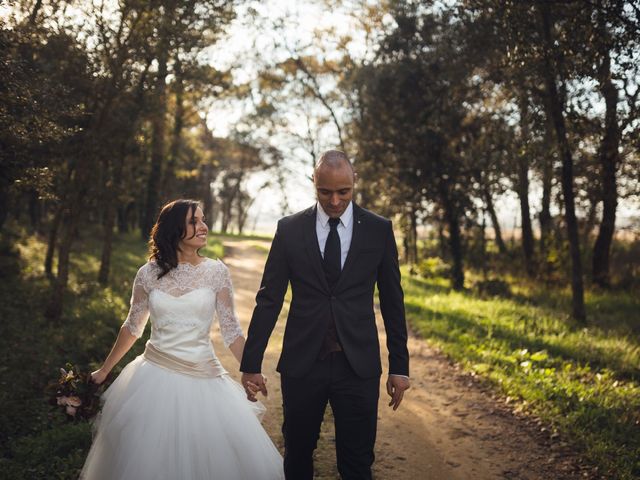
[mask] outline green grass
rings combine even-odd
[[[607,478],[631,479],[640,476],[640,351],[639,328],[640,296],[631,292],[588,291],[586,297],[589,320],[588,328],[579,328],[568,319],[570,291],[509,279],[512,298],[481,298],[470,292],[451,292],[444,278],[424,279],[409,276],[404,270],[407,315],[414,329],[467,369],[489,380],[499,392],[518,400],[521,407],[549,422],[563,437],[583,448]],[[95,368],[106,355],[127,312],[131,286],[135,273],[146,257],[146,244],[136,234],[115,237],[110,282],[106,288],[96,283],[100,249],[99,236],[84,231],[73,256],[69,292],[62,321],[54,325],[47,322],[42,314],[50,287],[43,271],[45,245],[41,240],[20,231],[10,239],[12,254],[3,245],[0,259],[0,363],[0,478],[76,478],[91,441],[89,424],[67,422],[61,412],[47,405],[43,387],[57,376],[58,368],[69,361],[87,367]],[[213,236],[203,254],[213,257],[223,257],[221,238]],[[143,350],[144,336],[121,363],[121,367]]]
[[[48,404],[44,391],[46,385],[58,377],[58,369],[69,362],[88,368],[97,368],[108,352],[127,314],[132,284],[137,270],[146,260],[147,244],[137,235],[117,235],[114,242],[109,286],[103,287],[96,281],[100,260],[99,233],[83,231],[72,257],[71,271],[63,316],[59,323],[51,324],[42,316],[51,285],[44,275],[45,244],[37,238],[18,231],[2,241],[0,256],[0,319],[0,432],[0,479],[77,478],[91,441],[90,424],[69,422],[61,412]],[[213,257],[223,257],[224,251],[220,240],[214,236],[201,254]],[[120,363],[120,368],[142,352],[149,328]]]
[[[580,329],[566,317],[570,298],[567,291],[511,281],[513,296],[509,298],[481,298],[470,292],[454,292],[447,289],[447,282],[439,278],[427,280],[409,276],[405,269],[404,283],[407,314],[410,323],[417,332],[466,369],[486,379],[501,393],[519,401],[520,407],[548,422],[566,439],[584,450],[589,458],[597,462],[606,478],[632,479],[640,475],[640,343],[637,333],[640,326],[640,297],[628,293],[589,292],[586,297],[589,325]]]

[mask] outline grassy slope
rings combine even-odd
[[[414,329],[467,369],[488,379],[502,393],[520,402],[520,406],[551,423],[563,437],[583,447],[591,458],[598,462],[607,478],[637,478],[640,473],[640,343],[637,333],[640,326],[640,298],[627,293],[600,293],[587,295],[587,307],[590,317],[589,328],[576,328],[566,317],[569,299],[566,291],[551,290],[531,285],[513,285],[514,295],[510,298],[482,298],[469,294],[450,291],[443,279],[424,279],[409,276],[405,270],[404,282],[408,318]]]

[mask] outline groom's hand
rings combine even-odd
[[[389,375],[388,379],[386,384],[387,392],[391,398],[389,406],[392,406],[394,411],[397,409],[402,401],[403,397],[405,391],[410,388],[410,382],[408,378],[403,376],[397,375]]]
[[[244,388],[247,395],[248,400],[255,402],[257,401],[256,393],[260,392],[267,397],[268,394],[266,384],[267,380],[265,376],[260,373],[242,373],[241,382]]]

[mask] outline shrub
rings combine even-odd
[[[445,276],[448,274],[449,268],[447,264],[442,261],[439,257],[429,257],[420,261],[417,266],[417,270],[420,276],[424,278],[433,278]]]
[[[489,279],[487,280],[482,280],[475,283],[474,287],[478,293],[482,296],[487,297],[501,297],[508,298],[512,296],[510,287],[508,283],[502,280],[498,279]]]
[[[91,424],[84,422],[70,422],[31,436],[18,438],[10,445],[11,457],[0,460],[0,470],[5,478],[18,479],[74,479],[78,477],[91,442]]]

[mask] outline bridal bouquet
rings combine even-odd
[[[82,372],[77,366],[67,363],[64,368],[60,368],[60,375],[58,379],[53,381],[48,385],[47,390],[50,395],[50,403],[55,406],[61,407],[70,419],[81,419],[88,420],[96,416],[100,408],[100,396],[107,386],[106,380],[100,386],[91,381],[91,372]]]

